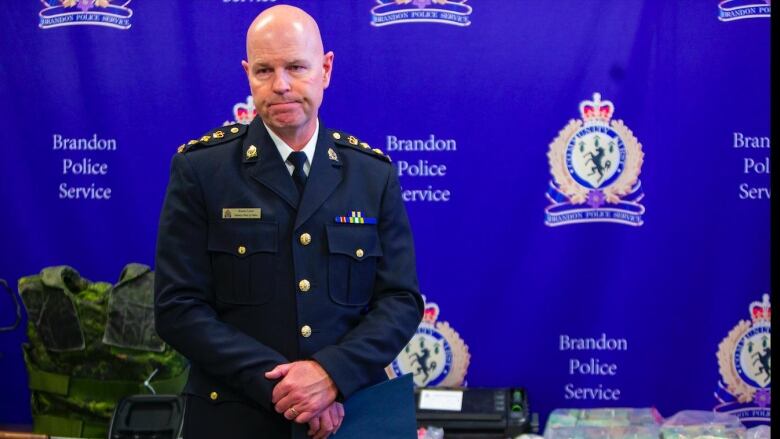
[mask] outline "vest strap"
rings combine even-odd
[[[70,437],[93,438],[105,438],[108,432],[108,426],[105,424],[94,423],[60,416],[50,415],[32,415],[34,429],[34,433],[38,433],[52,435]]]
[[[26,360],[29,377],[29,389],[36,390],[88,401],[102,400],[107,401],[117,401],[122,398],[131,395],[152,393],[143,384],[134,381],[104,380],[71,377],[67,375],[44,371],[37,368]],[[185,385],[189,371],[188,367],[182,373],[165,379],[153,380],[150,384],[157,394],[179,394]]]

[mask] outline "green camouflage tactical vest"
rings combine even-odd
[[[106,437],[109,423],[116,403],[123,397],[136,394],[179,394],[187,380],[187,361],[163,342],[154,331],[153,294],[154,274],[147,265],[129,264],[124,269],[117,284],[113,286],[104,282],[90,282],[69,266],[46,267],[40,274],[21,278],[19,282],[19,291],[28,315],[28,343],[23,346],[32,397],[33,432],[68,437]]]

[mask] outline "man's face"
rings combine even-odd
[[[303,26],[298,26],[294,23],[288,26],[268,26],[251,33],[248,42],[248,61],[241,62],[247,74],[252,95],[257,112],[266,124],[281,131],[305,129],[314,126],[325,88],[329,85],[333,56],[332,52],[323,55],[321,42],[318,35],[314,35]]]

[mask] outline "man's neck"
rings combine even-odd
[[[302,127],[279,128],[268,125],[265,125],[270,129],[289,146],[295,151],[299,151],[303,149],[312,137],[316,129],[317,120],[312,118],[312,122]]]

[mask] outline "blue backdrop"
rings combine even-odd
[[[178,146],[235,117],[249,93],[242,65],[246,27],[258,12],[273,3],[288,3],[306,8],[319,22],[327,50],[335,51],[334,74],[321,111],[322,122],[389,152],[399,170],[416,242],[421,289],[470,347],[471,362],[466,379],[469,386],[526,386],[533,411],[544,417],[555,407],[656,406],[665,417],[683,409],[713,409],[719,382],[727,386],[716,356],[720,343],[739,320],[750,320],[749,305],[769,291],[769,167],[761,167],[769,156],[770,24],[765,2],[626,0],[605,1],[459,0],[440,5],[424,0],[401,5],[389,0],[301,1],[110,1],[110,8],[82,1],[68,8],[56,0],[15,2],[0,11],[0,119],[3,129],[0,187],[2,260],[0,275],[11,284],[50,265],[69,264],[91,279],[115,282],[126,262],[153,264],[157,221],[167,181],[169,162]],[[614,104],[614,119],[623,120],[642,145],[643,224],[635,226],[605,222],[546,226],[547,191],[552,178],[547,155],[552,141],[595,91]],[[0,334],[0,423],[29,423],[29,396],[19,344],[25,340],[23,328]],[[603,337],[620,343],[621,349],[575,349],[567,340]],[[443,151],[397,151],[401,140],[431,140],[447,146]],[[585,374],[572,365],[595,362],[615,365],[612,375]],[[0,296],[0,323],[13,320],[10,300]]]

